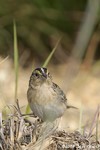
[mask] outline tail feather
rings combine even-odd
[[[77,109],[79,108],[69,105],[67,105],[67,109],[74,108],[72,109]]]

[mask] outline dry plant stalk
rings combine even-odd
[[[88,134],[81,135],[83,134],[79,133],[81,132],[75,131],[71,133],[68,133],[64,131],[57,131],[54,124],[48,124],[42,123],[41,125],[41,122],[37,120],[34,122],[27,120],[25,115],[21,114],[20,108],[18,102],[17,103],[17,107],[15,106],[12,107],[18,111],[13,111],[16,113],[8,115],[7,119],[6,120],[2,120],[2,113],[0,113],[0,150],[41,150],[57,150],[72,149],[76,149],[80,148],[81,149],[86,150],[90,147],[91,150],[94,146],[95,150],[96,148],[100,149],[100,139],[96,140],[95,136],[90,132],[91,134],[92,135],[88,137]],[[52,126],[53,125],[54,125],[54,127]],[[50,130],[49,132],[47,131]],[[49,125],[49,129],[48,127]],[[51,125],[51,129],[50,127]]]

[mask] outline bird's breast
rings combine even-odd
[[[49,86],[45,84],[43,84],[43,85],[39,87],[34,91],[30,94],[32,94],[32,101],[33,101],[39,104],[40,105],[45,105],[54,101],[56,97],[56,94],[53,89]]]

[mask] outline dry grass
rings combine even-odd
[[[0,114],[0,150],[15,150],[13,149],[20,150],[40,150],[38,149],[45,150],[62,150],[69,149],[67,150],[77,149],[81,149],[86,150],[90,148],[91,149],[100,149],[100,143],[99,139],[97,142],[96,138],[96,135],[91,133],[84,133],[83,136],[80,132],[76,131],[70,133],[68,132],[55,130],[53,133],[46,137],[45,138],[41,136],[41,139],[40,136],[41,130],[43,126],[41,125],[43,124],[40,120],[36,119],[35,120],[34,122],[29,120],[26,116],[26,115],[21,114],[20,108],[17,100],[17,106],[13,106],[11,107],[15,110],[14,113],[9,114],[5,120],[2,119],[2,114]]]

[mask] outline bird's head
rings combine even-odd
[[[48,68],[40,67],[42,68],[37,68],[33,71],[31,75],[29,84],[33,84],[35,86],[42,85],[43,83],[47,83],[51,82],[52,79],[50,74],[47,69]]]

